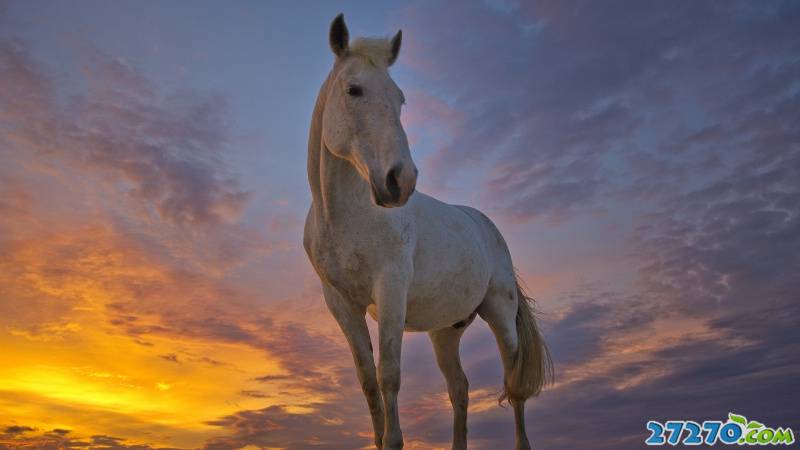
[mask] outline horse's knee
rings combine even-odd
[[[378,381],[381,392],[395,392],[399,391],[400,385],[400,369],[399,364],[390,363],[388,364],[382,364],[379,370],[378,377]]]
[[[386,392],[395,393],[399,391],[400,385],[400,381],[399,377],[395,376],[385,376],[380,379],[379,383],[381,392]]]
[[[380,392],[377,383],[372,380],[366,380],[361,383],[362,390],[364,394],[368,399],[372,399],[379,396]]]
[[[377,414],[382,412],[382,404],[381,399],[380,392],[377,385],[373,382],[368,384],[362,383],[362,389],[365,396],[371,413]]]
[[[456,378],[452,384],[452,386],[449,390],[450,398],[453,407],[459,409],[466,409],[468,405],[469,382],[465,375],[462,372],[461,377]]]
[[[462,392],[467,393],[469,389],[469,382],[466,376],[462,371],[456,378],[457,384],[459,387]]]
[[[369,398],[379,395],[379,391],[376,376],[375,365],[371,364],[358,364],[356,368],[361,387],[364,394]]]

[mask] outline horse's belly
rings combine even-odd
[[[428,269],[422,276],[418,270],[414,279],[409,287],[406,306],[406,318],[404,327],[406,331],[427,331],[449,327],[469,319],[482,302],[488,288],[490,274],[487,266],[476,262],[471,266],[457,270],[448,270],[440,265],[439,270]],[[372,303],[368,308],[369,314],[377,321],[376,306]]]
[[[433,277],[412,283],[408,296],[405,328],[410,331],[426,331],[448,327],[465,320],[476,310],[483,300],[488,287],[489,273],[484,267],[473,267],[468,270],[450,273],[439,277]]]
[[[459,236],[447,235],[440,239],[438,245],[430,243],[423,249],[419,249],[415,255],[414,264],[414,277],[409,290],[406,318],[406,330],[425,331],[448,327],[465,320],[475,311],[482,302],[488,289],[491,273],[491,263],[482,245],[465,233]]]
[[[410,303],[406,314],[405,331],[414,332],[424,332],[464,324],[470,320],[480,304],[481,299],[468,302],[443,301],[441,302],[426,302],[426,308],[416,308]],[[377,322],[377,306],[373,303],[367,306],[368,314]]]

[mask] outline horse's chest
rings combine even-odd
[[[353,298],[357,297],[364,298],[368,303],[372,282],[372,271],[368,269],[375,266],[374,258],[369,250],[371,244],[366,236],[344,236],[339,233],[323,230],[311,239],[310,251],[309,256],[318,274],[323,281],[335,287],[341,292]]]

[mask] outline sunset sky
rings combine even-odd
[[[642,448],[648,419],[724,420],[730,410],[773,426],[800,426],[800,2],[705,1],[517,2],[512,0],[387,2],[0,1],[0,448],[185,449],[372,449],[371,425],[346,343],[324,305],[319,282],[301,247],[303,222],[310,202],[305,163],[308,126],[316,95],[334,60],[326,39],[331,18],[343,11],[352,35],[388,36],[403,28],[403,49],[391,74],[408,99],[402,117],[419,171],[418,189],[448,202],[473,205],[491,216],[506,237],[516,266],[538,303],[541,324],[556,364],[556,383],[526,405],[529,436],[537,449],[589,450]],[[426,334],[406,334],[403,348],[401,418],[407,449],[450,449],[451,408]],[[513,412],[496,404],[502,378],[496,341],[480,319],[466,333],[460,348],[470,385],[470,449],[493,450],[513,447]]]

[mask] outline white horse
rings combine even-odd
[[[453,449],[466,449],[468,384],[460,362],[458,341],[477,313],[488,323],[496,337],[504,368],[504,389],[500,400],[509,399],[515,414],[517,449],[530,449],[524,425],[524,400],[539,393],[550,370],[548,353],[535,321],[531,304],[516,279],[508,248],[498,230],[486,216],[472,208],[446,204],[415,190],[417,170],[411,158],[406,135],[399,119],[404,96],[387,71],[399,54],[402,35],[401,30],[391,39],[361,38],[349,43],[349,34],[341,13],[332,21],[329,37],[336,61],[320,91],[312,117],[308,148],[308,176],[313,199],[305,224],[304,247],[321,280],[326,304],[346,336],[370,410],[377,448],[400,449],[404,446],[398,418],[397,396],[400,386],[401,345],[404,331],[428,331],[447,386],[454,413]],[[367,311],[377,321],[379,330],[379,360],[376,374],[371,342],[365,318]]]

